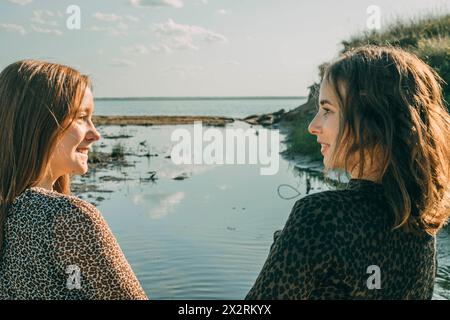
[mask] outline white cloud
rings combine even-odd
[[[191,74],[197,74],[205,71],[205,67],[192,65],[190,66],[170,66],[166,68],[162,69],[162,72],[166,74],[173,74],[173,73],[177,74],[181,76],[185,76]]]
[[[34,0],[8,0],[9,2],[20,5],[26,5],[32,2]]]
[[[112,59],[110,63],[109,64],[114,67],[134,67],[136,64],[132,61],[124,59]]]
[[[140,19],[138,17],[131,15],[125,15],[125,17],[124,18],[132,22],[138,22]]]
[[[123,53],[128,54],[148,54],[150,50],[144,45],[140,44],[136,44],[136,45],[126,47],[122,47],[121,49]]]
[[[55,35],[60,36],[58,35],[62,35],[62,33],[61,31],[57,29],[53,29],[43,28],[37,27],[33,25],[31,25],[32,29],[36,32],[41,33]]]
[[[117,15],[113,13],[105,13],[97,12],[92,16],[96,19],[101,21],[110,22],[118,21],[123,19],[122,17]]]
[[[226,43],[227,41],[226,37],[220,34],[212,33],[213,32],[209,32],[205,34],[204,39],[205,41],[214,43],[215,42]]]
[[[0,29],[7,30],[5,31],[12,32],[17,32],[23,35],[27,33],[24,27],[20,25],[14,24],[0,24]]]
[[[96,19],[100,21],[107,22],[113,22],[122,21],[126,20],[132,22],[137,22],[141,19],[133,15],[128,14],[123,16],[113,13],[107,13],[97,12],[92,16]]]
[[[155,52],[160,52],[169,53],[173,51],[167,46],[163,44],[158,44],[154,45],[151,45],[149,49]]]
[[[170,51],[183,49],[194,50],[199,50],[198,46],[194,42],[194,37],[203,39],[203,41],[211,43],[225,43],[229,41],[224,36],[198,26],[179,24],[170,19],[165,23],[155,24],[152,29],[162,42],[156,46],[166,47]]]
[[[229,12],[228,11],[224,9],[221,9],[216,12],[216,13],[220,15],[227,15]]]
[[[141,7],[145,6],[152,7],[170,7],[179,8],[183,7],[183,3],[182,0],[129,0],[131,4],[132,5],[136,7]]]
[[[47,10],[34,10],[33,12],[33,16],[31,19],[32,22],[44,25],[55,26],[57,25],[57,21],[53,20],[57,15],[57,14],[51,11]]]
[[[178,37],[176,38],[166,39],[164,45],[170,49],[170,51],[177,50],[200,50],[197,46],[193,44],[192,39],[188,37]]]
[[[121,22],[114,26],[101,27],[95,25],[90,28],[91,31],[100,32],[105,32],[112,36],[124,36],[128,35],[128,25],[122,22]]]

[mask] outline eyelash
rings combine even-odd
[[[325,110],[324,115],[327,115],[331,113],[331,110],[327,108],[323,108],[324,112]]]

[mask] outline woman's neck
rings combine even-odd
[[[357,179],[368,180],[377,183],[381,183],[381,179],[380,175],[377,171],[365,169],[361,176],[359,176],[359,168],[354,168],[350,173],[351,178],[353,179]]]
[[[36,187],[44,188],[49,190],[52,191],[53,191],[53,186],[55,181],[57,181],[49,177],[45,177],[39,181],[35,186]]]

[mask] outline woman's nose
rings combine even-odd
[[[88,140],[93,141],[98,141],[101,137],[100,133],[97,130],[93,124],[92,124],[91,128],[88,133]]]
[[[317,116],[315,116],[308,126],[308,130],[310,134],[314,135],[318,135],[321,131],[321,127],[317,118]]]

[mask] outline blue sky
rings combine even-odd
[[[19,59],[33,58],[68,64],[92,76],[96,97],[151,96],[290,96],[307,95],[307,86],[318,80],[317,65],[336,57],[341,41],[359,32],[367,30],[368,7],[375,4],[380,10],[381,26],[395,18],[406,18],[428,12],[442,12],[450,10],[450,0],[344,0],[340,1],[324,0],[304,1],[294,0],[64,0],[0,0],[0,69]],[[70,5],[78,5],[81,15],[81,29],[69,30],[65,24],[70,15],[65,12]]]

